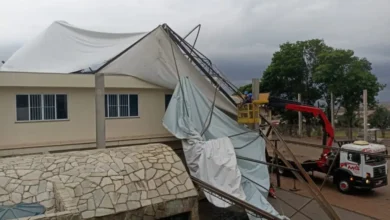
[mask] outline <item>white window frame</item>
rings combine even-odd
[[[51,121],[60,121],[69,120],[68,101],[68,94],[62,93],[31,93],[27,94],[23,93],[24,94],[16,94],[15,97],[15,104],[16,118],[16,122],[32,122]],[[28,97],[28,120],[18,120],[17,117],[17,102],[16,97],[20,95],[27,95]],[[30,113],[31,105],[31,95],[38,95],[40,96],[41,104],[41,119],[39,120],[31,120],[31,111]],[[53,95],[55,96],[54,100],[55,118],[56,119],[43,119],[45,118],[44,109],[45,111],[44,104],[44,96],[46,95]],[[66,112],[67,110],[67,117],[63,119],[57,119],[57,95],[66,95],[67,105]]]
[[[107,109],[107,114],[106,119],[113,119],[134,118],[138,118],[140,117],[139,110],[139,94],[135,93],[106,93],[104,97],[107,103],[105,103],[105,109]],[[127,95],[128,97],[128,116],[120,116],[120,96],[122,95]],[[109,101],[109,95],[115,95],[117,100],[117,116],[110,116],[110,111],[109,106],[110,108]],[[135,116],[130,116],[131,109],[130,98],[131,95],[136,95],[137,97],[137,113],[139,113]]]

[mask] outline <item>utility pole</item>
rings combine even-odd
[[[368,139],[368,127],[367,122],[368,124],[367,117],[367,90],[365,90],[367,89],[363,90],[363,115],[364,131],[364,140],[367,141]]]
[[[96,145],[98,149],[106,148],[105,133],[105,105],[105,79],[104,74],[97,72],[95,74],[95,114],[96,120],[95,118],[96,124]]]
[[[298,136],[301,137],[302,135],[302,112],[299,111],[298,114]],[[301,93],[298,93],[298,102],[301,102]]]
[[[252,81],[252,94],[253,100],[258,100],[259,98],[259,86],[260,88],[259,79],[257,78],[253,78]],[[254,126],[255,131],[258,132],[259,132],[259,123],[255,123]],[[257,109],[260,115],[260,109]],[[257,117],[259,117],[258,115]]]
[[[331,101],[330,105],[331,115],[331,124],[333,128],[334,129],[335,129],[335,125],[334,114],[334,97],[332,92],[331,94]]]

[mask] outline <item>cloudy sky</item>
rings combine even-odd
[[[183,36],[198,24],[203,25],[197,47],[214,61],[229,77],[232,81],[239,85],[247,82],[254,77],[259,77],[269,63],[273,53],[277,50],[279,45],[287,41],[305,40],[315,38],[324,39],[327,44],[338,48],[353,49],[357,55],[367,57],[373,64],[374,72],[382,83],[389,84],[388,88],[379,95],[380,101],[390,101],[390,4],[390,0],[196,0],[114,0],[108,1],[94,0],[0,0],[0,60],[5,60],[28,40],[32,38],[51,24],[54,20],[62,20],[79,27],[98,31],[117,32],[128,32],[149,31],[159,24],[166,23]]]

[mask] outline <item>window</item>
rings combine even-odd
[[[347,159],[350,161],[355,162],[359,164],[361,163],[361,157],[359,153],[357,153],[349,152],[347,156],[349,157]]]
[[[105,97],[105,116],[108,118],[129,117],[133,117],[138,116],[138,95],[134,94],[106,94]]]
[[[166,94],[165,97],[165,111],[167,109],[169,104],[172,97],[172,94]]]
[[[30,94],[28,95],[16,95],[16,105],[17,121],[31,121],[54,120],[68,119],[67,106],[67,95],[59,94]]]

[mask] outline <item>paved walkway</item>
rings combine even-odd
[[[279,213],[283,214],[291,218],[291,220],[307,220],[311,219],[320,220],[330,220],[325,213],[318,204],[315,200],[311,201],[307,206],[300,211],[304,214],[298,213],[291,217],[296,211],[293,209],[299,209],[308,202],[310,198],[287,191],[278,188],[277,192],[277,196],[282,200],[269,198],[269,201]],[[351,220],[349,219],[358,220],[367,220],[376,219],[371,217],[366,216],[344,209],[336,207],[333,207],[335,211],[339,216],[343,220]]]

